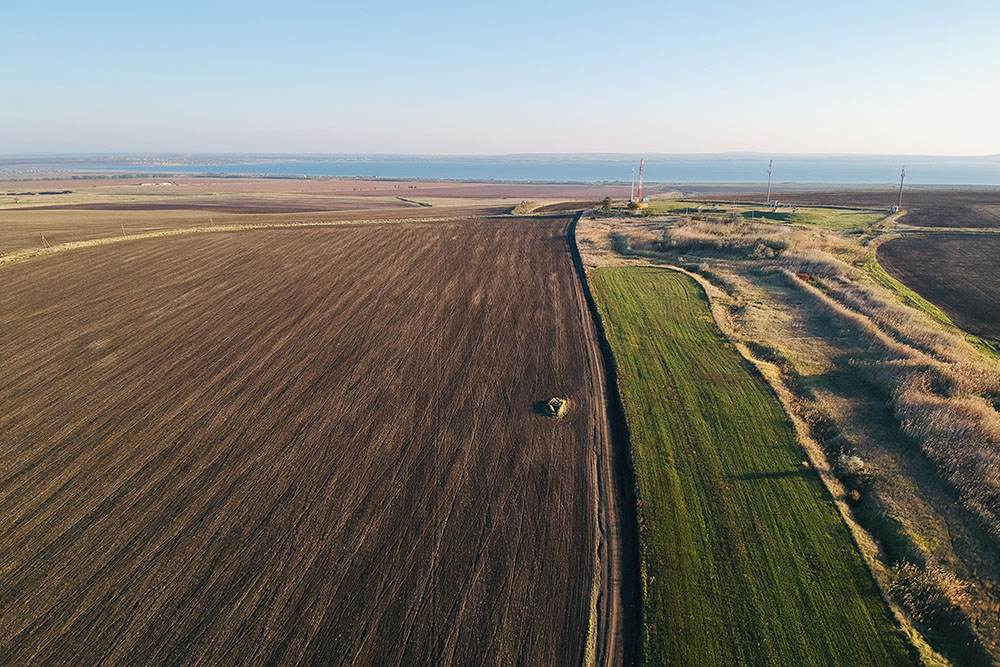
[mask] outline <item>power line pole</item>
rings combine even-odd
[[[905,177],[905,166],[901,168],[900,179],[900,184],[898,196],[897,207],[897,211],[901,210],[901,206],[903,189],[903,184]]]
[[[641,202],[642,198],[643,182],[643,177],[644,159],[640,158],[639,169],[638,200]]]
[[[771,200],[771,185],[773,169],[773,159],[769,160],[768,175],[767,193],[766,197],[765,204],[769,204]]]

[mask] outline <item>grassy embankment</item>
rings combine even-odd
[[[716,327],[702,289],[689,277],[656,268],[617,268],[594,271],[591,278],[615,358],[630,427],[639,491],[643,539],[644,626],[642,651],[647,664],[750,665],[911,665],[908,651],[848,532],[815,472],[802,464],[804,456],[779,401]]]

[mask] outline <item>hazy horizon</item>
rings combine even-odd
[[[176,154],[95,154],[0,157],[0,175],[22,176],[30,173],[119,174],[200,175],[400,179],[494,182],[559,182],[566,183],[629,182],[638,164],[640,156],[624,154],[536,154],[457,156],[314,154],[244,154],[228,153]],[[907,185],[1000,187],[1000,156],[971,157],[811,155],[744,153],[645,155],[645,180],[649,183],[760,183],[767,179],[768,165],[773,164],[773,183],[804,184],[888,184],[898,182],[901,167],[906,167]]]
[[[29,158],[202,158],[229,157],[263,159],[292,158],[331,159],[356,159],[360,158],[381,159],[409,158],[424,159],[496,159],[555,160],[568,158],[617,160],[660,159],[718,159],[733,158],[831,160],[843,159],[864,160],[908,159],[933,161],[954,160],[1000,160],[1000,153],[967,155],[947,154],[857,153],[730,151],[698,152],[584,152],[448,153],[352,152],[263,152],[239,151],[94,151],[74,152],[46,151],[11,153],[0,153],[0,161]]]
[[[734,2],[687,4],[639,2],[620,12],[594,3],[508,3],[482,6],[445,2],[432,5],[334,6],[315,2],[198,4],[187,1],[160,6],[119,2],[19,4],[8,7],[0,33],[10,67],[5,79],[9,102],[0,107],[4,154],[143,153],[489,155],[572,153],[659,154],[720,153],[976,156],[1000,153],[1000,128],[994,119],[1000,92],[992,83],[1000,53],[994,32],[1000,13],[997,3],[955,2],[944,12],[934,3],[843,3],[813,7],[786,1],[764,7]]]

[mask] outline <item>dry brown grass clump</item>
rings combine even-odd
[[[966,585],[951,572],[939,567],[922,568],[910,563],[903,563],[893,568],[894,576],[890,589],[891,596],[900,603],[912,619],[921,624],[925,631],[937,636],[947,637],[952,648],[950,657],[959,664],[966,665],[990,664],[992,661],[974,627],[962,609],[971,602]]]
[[[792,228],[774,225],[759,224],[747,222],[741,217],[735,216],[726,221],[711,219],[695,218],[682,221],[669,230],[664,240],[670,246],[682,250],[712,250],[726,252],[735,252],[757,258],[771,258],[791,247],[793,242],[790,237],[794,232]]]

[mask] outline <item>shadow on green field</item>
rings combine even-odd
[[[749,220],[750,219],[758,220],[762,219],[780,222],[790,222],[796,214],[789,212],[767,211],[747,211],[740,214],[742,217]]]
[[[795,477],[812,478],[817,478],[816,472],[810,468],[802,467],[798,469],[768,472],[752,472],[729,476],[728,479],[749,481],[752,480],[775,479]]]

